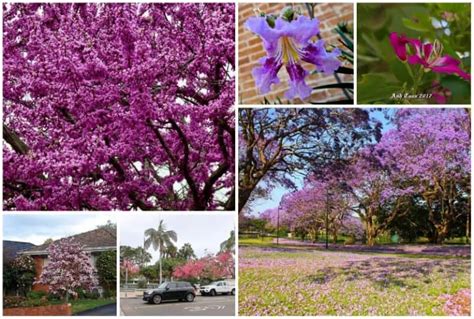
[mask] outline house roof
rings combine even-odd
[[[116,239],[116,230],[111,229],[109,228],[103,227],[90,231],[67,237],[68,238],[73,238],[84,246],[84,250],[89,251],[101,251],[108,250],[112,249],[112,247],[116,249],[117,242]],[[47,254],[47,249],[51,243],[35,246],[21,253],[31,255],[43,255]],[[61,240],[57,240],[52,243],[58,243]]]
[[[26,250],[34,246],[34,244],[27,242],[13,241],[7,240],[3,240],[3,260],[4,262],[8,262],[12,260],[17,256],[20,251]]]

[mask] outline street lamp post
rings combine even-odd
[[[326,230],[325,233],[325,248],[328,249],[328,237],[329,219],[329,191],[330,190],[326,189],[326,208],[325,225]]]
[[[279,219],[280,213],[280,205],[282,204],[279,204],[277,212],[277,245],[279,245],[279,221],[280,217]]]

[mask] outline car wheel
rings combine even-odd
[[[160,295],[156,295],[152,297],[154,298],[152,299],[154,304],[160,304],[162,299]]]
[[[235,295],[235,289],[232,289],[231,291],[231,295]]]
[[[193,302],[195,297],[194,296],[192,293],[188,293],[186,296],[186,301],[191,302]]]
[[[210,295],[212,296],[216,296],[216,292],[214,289],[210,291]]]

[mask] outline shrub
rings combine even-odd
[[[147,287],[147,283],[146,280],[139,280],[137,284],[139,289],[143,289]]]
[[[34,299],[42,299],[42,298],[47,296],[48,294],[46,292],[40,291],[31,291],[27,293],[27,298],[31,300]]]
[[[20,296],[5,296],[3,300],[3,307],[6,308],[28,307],[30,307],[45,306],[50,304],[50,301],[44,296],[40,298],[36,299],[27,299],[26,297]]]
[[[96,267],[98,275],[99,283],[105,291],[111,290],[115,292],[116,286],[116,251],[106,251],[101,253],[97,259],[96,263]]]
[[[350,236],[346,238],[344,242],[345,245],[351,245],[355,244],[356,240],[354,236]]]

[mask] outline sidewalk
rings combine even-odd
[[[77,316],[116,316],[117,312],[117,303],[112,303],[114,304],[110,304],[102,306],[92,309],[88,310],[75,314]]]

